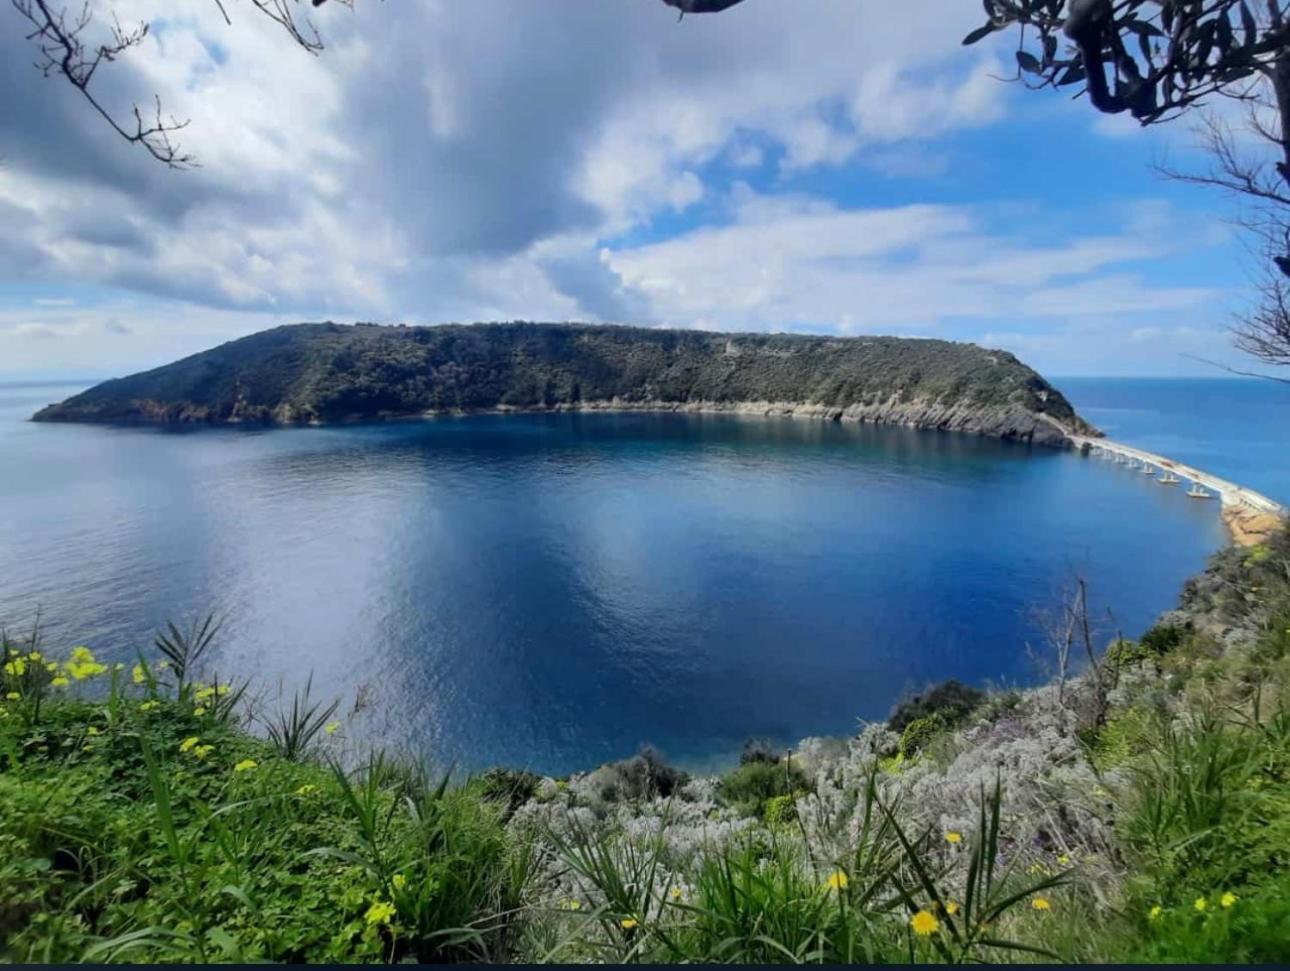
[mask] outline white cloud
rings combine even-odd
[[[827,328],[845,332],[941,328],[955,320],[1026,319],[1143,313],[1193,307],[1212,301],[1216,294],[1202,287],[1153,287],[1124,270],[1128,263],[1165,254],[1174,246],[1168,233],[1142,232],[1132,224],[1119,235],[1089,236],[1068,235],[1063,242],[1040,242],[991,232],[986,211],[966,207],[917,205],[875,210],[842,210],[820,199],[759,196],[744,188],[735,194],[733,222],[721,228],[701,228],[672,239],[611,254],[610,265],[628,287],[648,296],[656,318],[677,324],[759,329]]]
[[[958,319],[1011,333],[1015,317],[1063,328],[1082,315],[1124,318],[1194,309],[1213,297],[1206,288],[1153,286],[1142,265],[1168,251],[1161,238],[1213,242],[1211,231],[1170,234],[1172,211],[1134,206],[1118,233],[1094,234],[1069,223],[1037,240],[1007,228],[992,206],[919,202],[862,210],[803,195],[704,184],[711,165],[752,178],[774,162],[786,180],[846,162],[905,177],[939,177],[953,166],[944,135],[998,123],[1015,97],[988,48],[961,49],[959,39],[980,20],[979,8],[954,0],[880,6],[847,0],[757,0],[717,17],[676,17],[658,0],[583,0],[554,5],[498,0],[432,0],[403,6],[326,4],[318,13],[331,47],[317,59],[298,50],[247,5],[233,5],[228,27],[213,4],[197,3],[178,15],[173,0],[116,0],[120,18],[158,21],[147,47],[105,70],[104,96],[120,107],[158,92],[168,108],[194,121],[181,137],[204,167],[177,175],[117,140],[65,87],[39,77],[10,5],[0,3],[0,137],[7,159],[0,172],[0,282],[50,292],[21,313],[0,310],[0,358],[10,367],[151,365],[275,323],[307,319],[443,320],[600,318],[710,327],[942,333]],[[659,242],[606,251],[605,240],[701,218],[701,225]],[[111,291],[106,302],[63,304],[55,289],[68,284]]]

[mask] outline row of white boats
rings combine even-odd
[[[1111,459],[1117,464],[1125,465],[1131,470],[1141,471],[1145,475],[1157,475],[1156,467],[1145,461],[1140,461],[1117,453],[1103,452],[1102,454]],[[1209,499],[1216,498],[1215,494],[1206,489],[1197,482],[1193,482],[1190,488],[1186,493],[1189,497],[1200,499]],[[1168,468],[1162,468],[1156,481],[1164,485],[1170,485],[1179,483],[1183,480]]]

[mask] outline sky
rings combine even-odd
[[[153,22],[146,44],[100,73],[100,97],[120,111],[158,95],[167,111],[192,121],[179,140],[201,167],[173,172],[114,135],[67,84],[41,77],[18,14],[0,7],[0,378],[96,378],[139,371],[278,324],[317,320],[423,324],[504,320],[602,321],[723,330],[937,337],[1008,349],[1047,375],[1215,375],[1198,357],[1243,366],[1226,333],[1232,316],[1250,299],[1252,262],[1232,224],[1230,199],[1155,175],[1153,163],[1203,167],[1187,123],[1144,129],[1061,94],[1010,84],[1011,37],[964,49],[960,41],[982,18],[976,0],[748,0],[724,14],[679,18],[659,0],[356,0],[352,10],[331,2],[312,14],[328,48],[312,57],[245,2],[227,3],[231,26],[208,0],[95,0],[98,16]]]

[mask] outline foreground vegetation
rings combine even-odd
[[[334,708],[301,696],[282,713],[249,720],[246,688],[199,677],[213,628],[168,632],[139,664],[107,666],[82,647],[56,657],[39,637],[5,638],[0,697],[0,955],[14,961],[335,961],[950,962],[992,960],[1275,962],[1290,959],[1290,790],[1290,535],[1260,548],[1228,551],[1185,592],[1182,608],[1136,642],[1116,642],[1092,672],[1024,695],[982,695],[952,684],[920,696],[854,739],[806,743],[791,756],[751,744],[739,768],[720,780],[689,780],[649,753],[565,781],[500,771],[452,784],[409,763],[354,752]]]

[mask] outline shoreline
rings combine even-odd
[[[888,401],[842,406],[780,401],[688,401],[600,399],[575,402],[559,402],[549,405],[505,405],[433,408],[415,412],[394,412],[347,416],[329,420],[296,418],[289,407],[269,416],[213,418],[197,413],[166,414],[165,409],[143,402],[138,414],[114,417],[42,418],[34,415],[29,421],[56,424],[105,424],[174,426],[207,426],[327,427],[472,416],[571,413],[665,413],[699,415],[739,415],[753,417],[776,417],[892,426],[969,435],[1055,449],[1070,448],[1069,434],[1061,422],[1043,413],[1012,405],[984,408],[917,401],[906,403]]]

